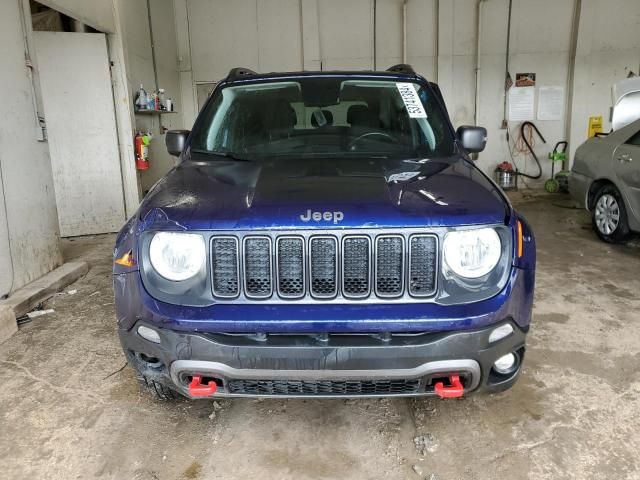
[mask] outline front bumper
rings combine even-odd
[[[159,328],[139,321],[133,329],[119,329],[120,339],[128,358],[142,375],[169,386],[187,397],[191,397],[188,387],[191,376],[198,375],[216,382],[218,389],[211,397],[347,397],[412,396],[435,395],[434,384],[455,374],[460,376],[466,393],[474,391],[497,392],[511,387],[519,376],[524,355],[526,331],[509,318],[500,323],[480,329],[449,332],[377,335],[373,334],[329,334],[319,335],[301,334],[237,335],[206,333],[187,333]],[[510,352],[516,353],[517,364],[509,374],[500,375],[491,367],[498,358]],[[503,339],[490,343],[489,334],[504,322],[512,324],[513,332]],[[140,324],[153,328],[160,334],[160,344],[150,342],[136,333]]]

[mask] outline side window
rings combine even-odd
[[[636,146],[640,146],[640,131],[637,132],[637,133],[630,138],[625,142],[627,144]]]

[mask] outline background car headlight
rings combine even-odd
[[[444,255],[444,260],[449,268],[458,276],[466,278],[480,278],[493,270],[500,260],[502,249],[501,239],[493,227],[476,229],[453,231],[446,234],[443,245]]]
[[[206,255],[204,238],[201,235],[169,232],[160,232],[155,234],[150,244],[149,251],[149,257],[151,264],[157,273],[168,280],[175,281],[183,281],[193,277],[200,271],[204,263]]]

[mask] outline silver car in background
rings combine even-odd
[[[591,212],[595,231],[602,240],[614,243],[623,242],[629,238],[633,232],[640,232],[640,119],[605,136],[594,137],[588,140],[577,149],[569,181],[569,187],[572,197]]]
[[[576,151],[569,181],[569,189],[572,196],[582,206],[592,212],[594,230],[602,240],[613,243],[625,242],[635,231],[640,233],[640,79],[636,77],[623,80],[612,87],[613,105],[611,118],[612,132],[606,135],[593,137],[582,144]]]

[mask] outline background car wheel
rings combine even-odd
[[[624,202],[617,188],[612,185],[604,185],[597,193],[595,199],[592,217],[594,230],[601,239],[610,243],[620,243],[629,239],[631,235],[628,224],[627,216]]]

